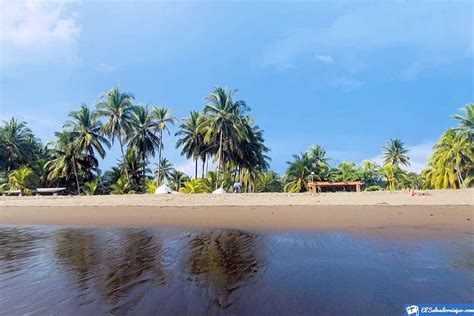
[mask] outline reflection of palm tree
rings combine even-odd
[[[191,279],[195,281],[199,287],[208,287],[216,297],[211,299],[217,305],[222,308],[227,308],[232,305],[231,294],[246,283],[256,274],[263,265],[263,260],[259,256],[259,240],[257,236],[237,230],[218,230],[208,233],[201,233],[193,236],[189,243],[190,249],[190,255],[186,269]]]
[[[45,237],[44,235],[35,232],[30,229],[27,230],[23,229],[7,227],[0,229],[0,262],[2,263],[0,266],[0,274],[9,273],[22,270],[29,261],[28,258],[36,256],[41,250],[38,246],[38,243],[42,241]]]
[[[162,262],[162,254],[161,243],[152,235],[145,230],[128,230],[124,236],[123,248],[121,253],[108,260],[108,271],[105,282],[105,288],[103,293],[106,299],[114,306],[111,311],[120,313],[134,307],[148,290],[155,286],[164,284],[167,280]]]
[[[89,280],[91,280],[94,275],[95,267],[96,269],[99,262],[97,255],[97,244],[95,236],[91,232],[90,230],[80,229],[68,229],[57,232],[56,239],[56,256],[59,262],[65,265],[67,269],[75,274],[75,281],[81,291],[86,291],[89,287]]]

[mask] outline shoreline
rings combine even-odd
[[[0,225],[50,225],[71,226],[154,227],[219,228],[245,229],[262,231],[339,231],[391,237],[411,237],[451,239],[466,235],[474,235],[474,208],[470,206],[270,206],[244,207],[240,206],[174,207],[124,207],[102,206],[98,207],[5,207],[0,209]]]
[[[385,191],[356,193],[352,192],[320,193],[316,194],[306,193],[254,193],[232,194],[168,194],[164,195],[144,194],[122,195],[78,196],[20,196],[0,197],[0,208],[9,207],[40,207],[105,206],[136,207],[140,206],[161,207],[177,207],[186,206],[190,207],[203,206],[276,206],[355,205],[359,206],[394,205],[400,206],[421,205],[469,205],[474,206],[474,189],[463,189],[461,190],[433,190],[417,191],[415,196],[411,196],[408,191]]]
[[[210,194],[188,195],[181,194],[159,195],[60,196],[38,197],[0,197],[0,224],[9,225],[55,225],[80,226],[159,227],[222,228],[280,231],[304,230],[313,231],[343,231],[381,236],[406,237],[424,237],[457,238],[474,234],[474,188],[465,190],[419,191],[419,195],[411,196],[408,192],[400,191],[391,192],[333,193],[312,194],[306,193],[293,194],[285,193],[233,194],[214,195]]]

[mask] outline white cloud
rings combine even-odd
[[[194,177],[195,173],[195,161],[191,160],[186,160],[185,162],[177,164],[175,168],[175,169],[180,171],[190,176]]]
[[[435,144],[434,140],[427,142],[411,146],[408,146],[409,150],[408,155],[410,159],[410,166],[404,167],[403,165],[403,169],[412,172],[420,173],[426,166],[426,164],[430,157],[432,153],[433,147]],[[365,160],[373,162],[383,166],[383,160],[384,160],[382,155],[378,155],[378,156]]]
[[[58,1],[29,0],[22,2],[13,1],[1,3],[1,25],[0,42],[2,53],[2,64],[9,66],[19,66],[27,64],[62,64],[70,65],[79,62],[78,45],[80,27],[77,22],[77,15],[67,10],[65,1]]]
[[[400,73],[399,78],[404,79],[413,79],[421,72],[474,54],[474,39],[472,35],[472,7],[466,2],[449,3],[445,2],[424,2],[398,1],[393,2],[347,5],[347,9],[323,26],[302,28],[291,30],[265,48],[262,55],[262,66],[277,66],[281,64],[297,64],[297,60],[314,54],[319,51],[332,51],[331,59],[337,58],[339,64],[349,72],[353,71],[353,63],[366,64],[371,62],[377,52],[382,59],[387,52],[399,51]],[[317,55],[324,58],[315,58],[322,62],[330,59],[323,55]],[[327,4],[327,10],[329,14],[335,8]]]
[[[324,63],[332,63],[334,62],[334,58],[330,55],[315,55],[316,60]]]

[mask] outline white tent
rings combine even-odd
[[[223,194],[228,193],[222,188],[223,187],[219,188],[216,190],[211,193],[213,194]]]
[[[167,184],[166,183],[162,185],[155,190],[155,194],[170,194],[171,192],[171,190]]]

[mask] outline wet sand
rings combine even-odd
[[[412,196],[405,192],[383,192],[304,194],[271,193],[267,194],[183,195],[138,195],[75,197],[4,197],[0,198],[0,224],[30,224],[75,226],[80,225],[117,226],[123,227],[152,226],[195,227],[279,230],[333,230],[381,234],[401,237],[408,236],[451,236],[452,232],[474,234],[474,190],[423,191],[420,195]]]

